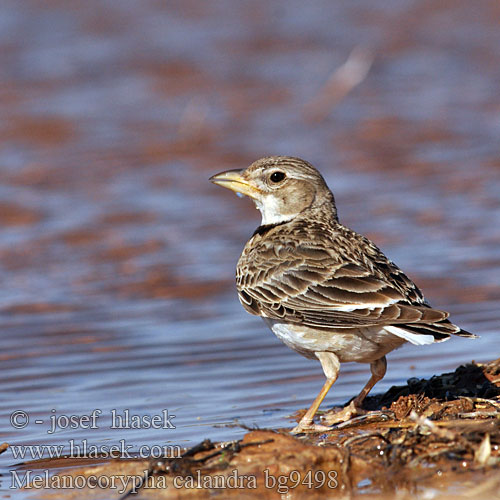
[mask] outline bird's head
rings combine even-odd
[[[248,168],[240,170],[230,170],[215,175],[210,178],[211,182],[251,198],[262,213],[262,225],[282,223],[293,219],[299,214],[310,208],[320,207],[326,204],[333,210],[333,215],[336,216],[333,196],[320,173],[311,165],[307,162],[298,158],[283,156],[273,156],[263,158],[251,164]]]

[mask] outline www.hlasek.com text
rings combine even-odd
[[[15,460],[36,460],[44,458],[90,458],[94,459],[103,458],[119,458],[123,459],[142,458],[147,459],[154,458],[166,458],[170,459],[181,458],[182,454],[182,448],[178,445],[142,445],[138,447],[131,444],[127,444],[124,438],[115,444],[91,444],[85,439],[78,441],[71,439],[67,444],[53,445],[49,444],[33,445],[16,445],[12,444],[8,449]]]

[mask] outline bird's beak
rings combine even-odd
[[[237,193],[240,193],[254,199],[258,197],[259,193],[259,190],[253,186],[241,176],[243,170],[227,170],[229,171],[222,172],[213,176],[209,180],[213,183],[229,189]]]

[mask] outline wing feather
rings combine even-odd
[[[282,236],[268,232],[263,237],[257,234],[248,243],[240,258],[237,270],[237,285],[241,303],[250,313],[320,329],[364,327],[394,325],[407,328],[410,336],[431,335],[437,340],[442,340],[452,334],[467,334],[447,320],[448,313],[431,308],[416,285],[393,263],[389,260],[371,242],[343,227],[349,238],[358,238],[365,247],[363,253],[351,255],[341,250],[346,247],[345,241],[336,242],[332,236],[327,237],[315,234],[313,238],[294,238],[287,234]]]

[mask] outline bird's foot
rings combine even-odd
[[[327,426],[319,424],[315,424],[312,420],[306,420],[302,419],[298,424],[298,425],[291,430],[291,434],[311,433],[315,433],[329,431],[332,429]]]
[[[321,417],[321,421],[329,425],[332,425],[347,421],[357,416],[364,415],[368,412],[360,407],[356,406],[352,400],[349,405],[338,411],[331,410],[327,412]]]

